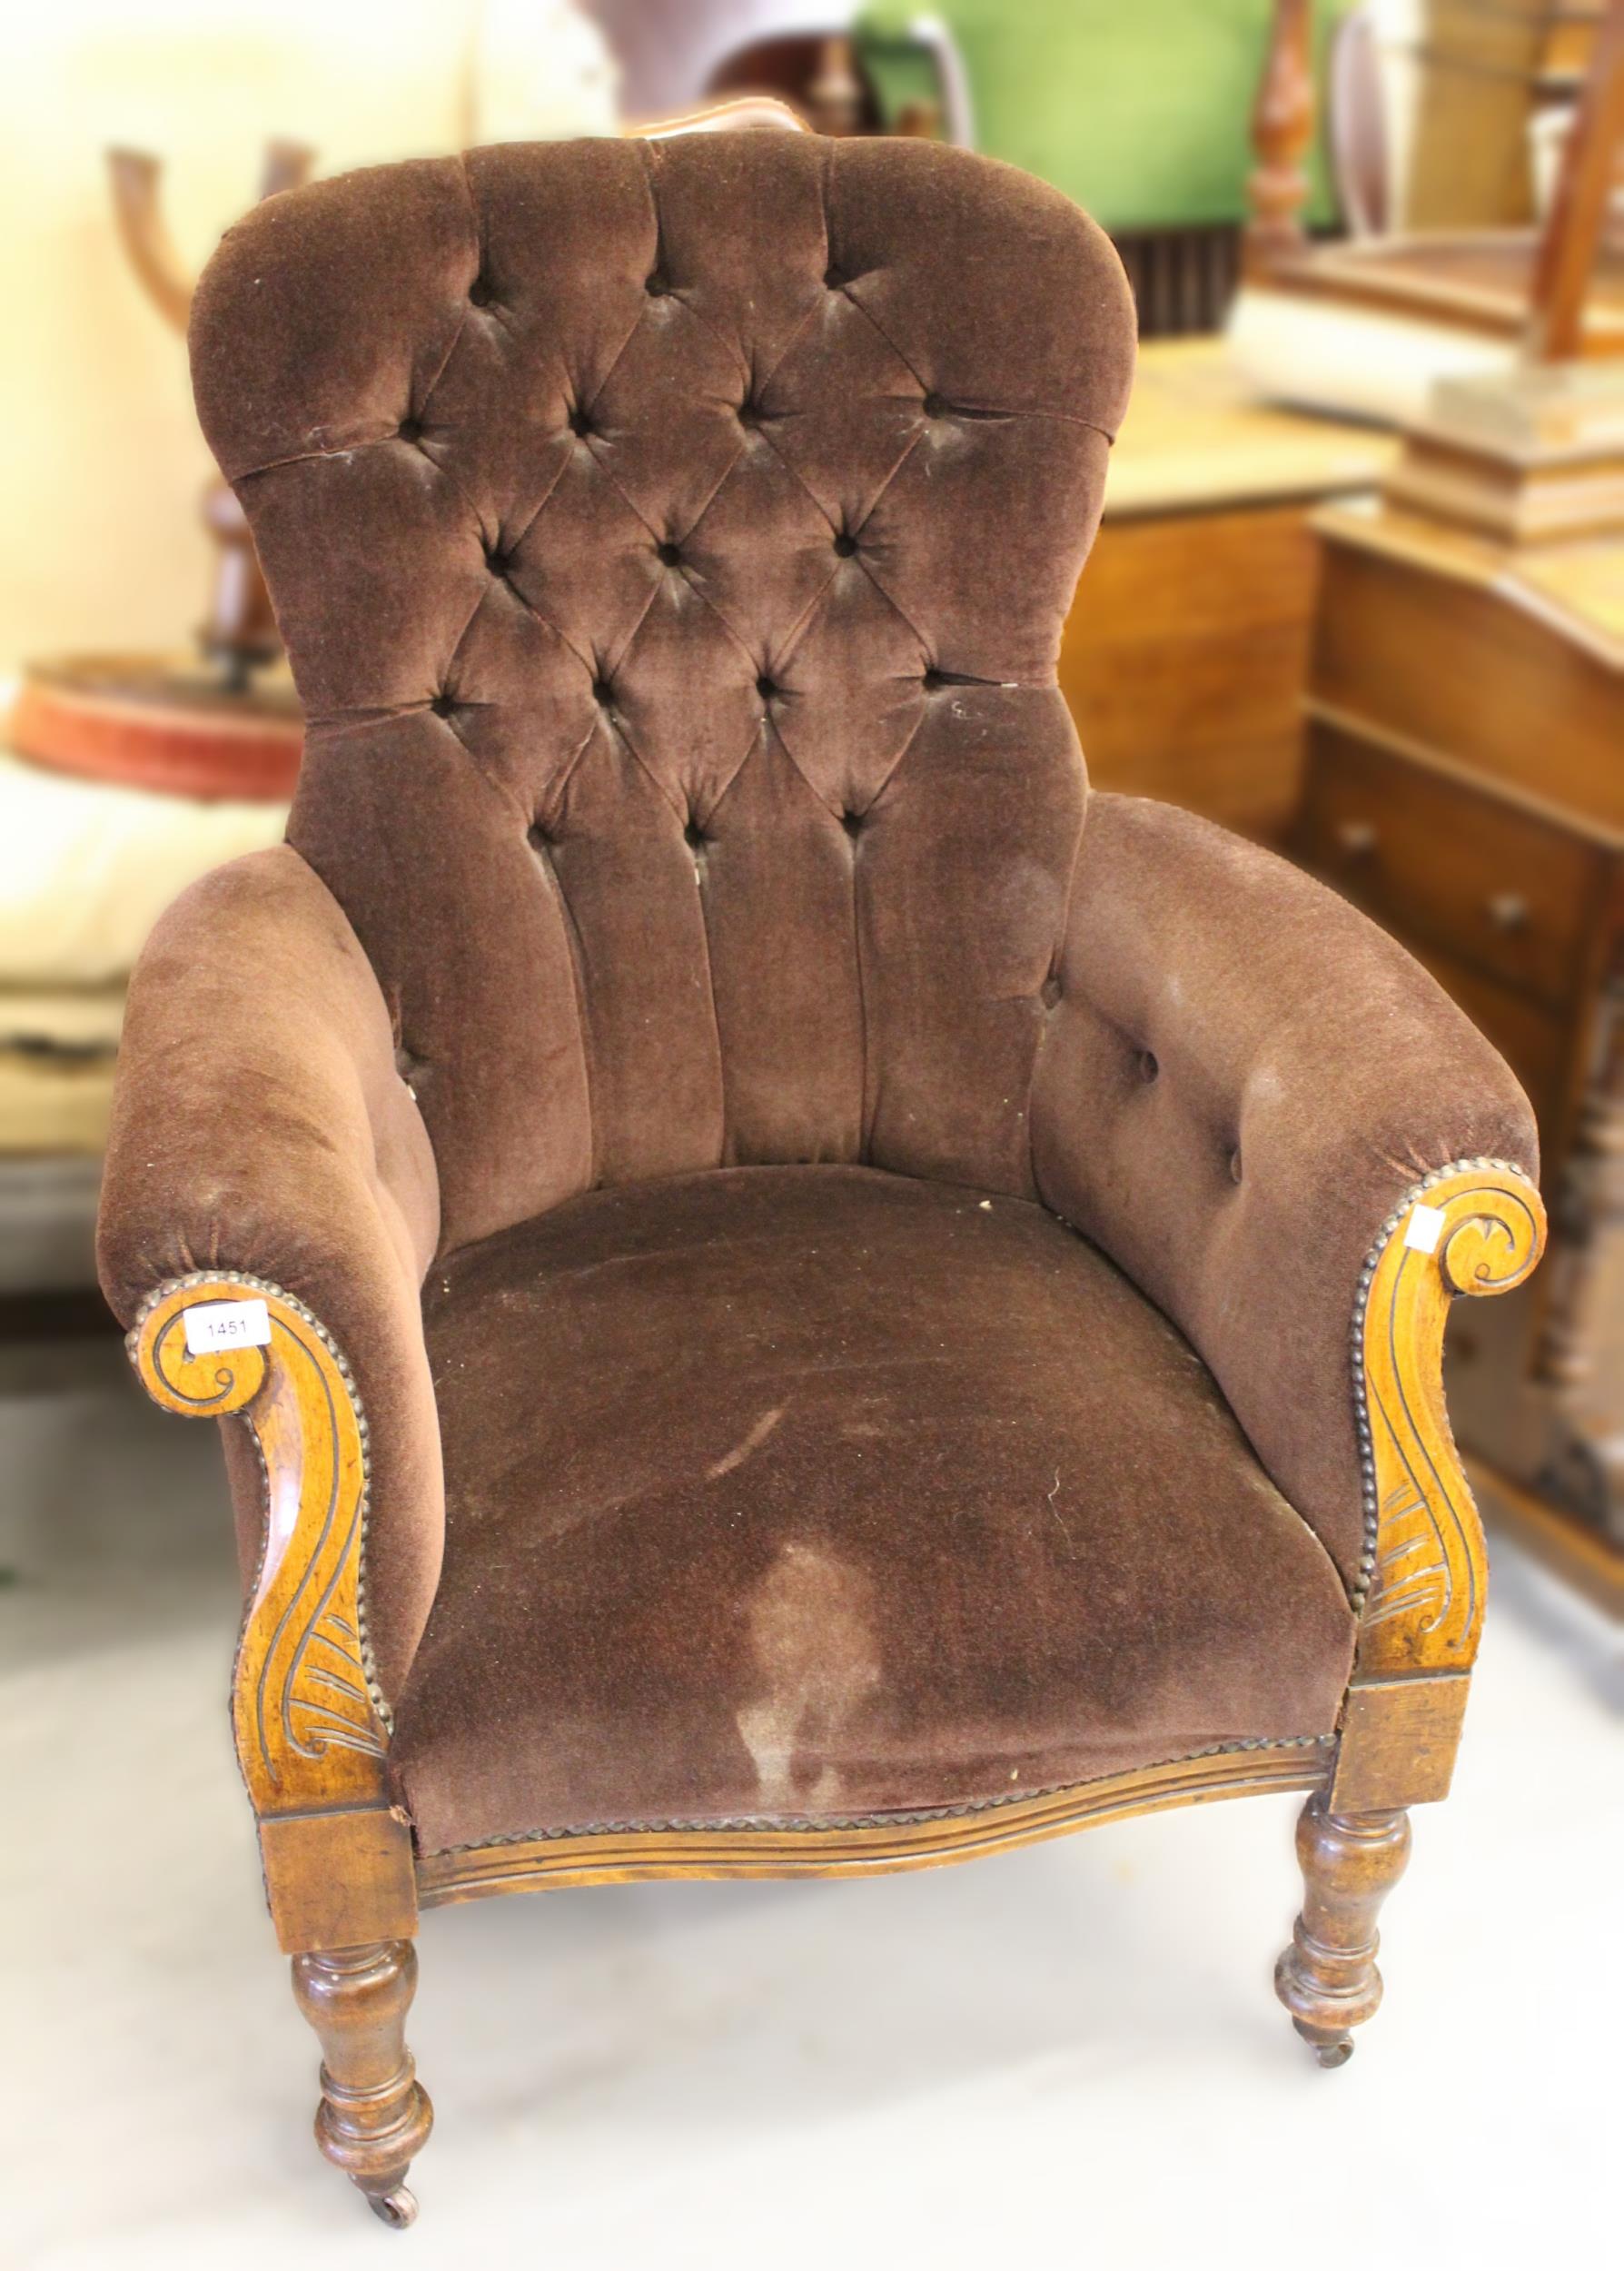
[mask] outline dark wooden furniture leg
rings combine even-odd
[[[392,1940],[353,1949],[297,1954],[292,1963],[295,1999],[322,2044],[322,2095],[314,2129],[321,2151],[362,2191],[374,2213],[394,2228],[404,2228],[416,2219],[418,2203],[404,2183],[411,2162],[427,2140],[432,2123],[432,2106],[415,2077],[414,2062],[403,2038],[406,2015],[416,1988],[416,1950],[410,1940]]]
[[[1411,1848],[1409,1818],[1402,1810],[1340,1817],[1327,1811],[1322,1795],[1315,1793],[1300,1816],[1296,1842],[1305,1883],[1305,1898],[1290,1948],[1280,1958],[1275,1975],[1276,1991],[1323,2068],[1344,2064],[1354,2048],[1351,2029],[1374,2015],[1383,1986],[1376,1962],[1379,1942],[1377,1918],[1383,1900],[1403,1872]]]

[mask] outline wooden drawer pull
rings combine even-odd
[[[1514,933],[1523,930],[1528,925],[1530,914],[1529,903],[1521,894],[1512,891],[1492,894],[1486,902],[1486,912],[1491,927],[1502,933]]]
[[[1370,821],[1350,820],[1339,824],[1336,829],[1337,845],[1343,854],[1352,858],[1365,858],[1373,855],[1378,848],[1379,835],[1376,826]]]

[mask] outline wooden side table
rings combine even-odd
[[[1096,787],[1177,801],[1262,840],[1282,840],[1299,799],[1302,702],[1315,605],[1319,551],[1309,521],[1322,502],[1371,490],[1398,449],[1391,434],[1265,404],[1235,373],[1218,339],[1153,342],[1143,348],[1132,406],[1113,455],[1101,531],[1065,629],[1059,670]]]

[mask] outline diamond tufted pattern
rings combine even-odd
[[[1106,241],[1065,199],[1014,171],[940,146],[732,133],[673,141],[511,146],[347,177],[268,202],[227,239],[197,295],[193,352],[204,428],[248,509],[311,722],[291,840],[337,895],[379,975],[439,1163],[446,1245],[487,1235],[590,1186],[738,1162],[857,1161],[1031,1194],[1026,1099],[1084,818],[1084,770],[1054,671],[1060,626],[1097,518],[1107,444],[1126,400],[1134,319]]]
[[[505,148],[322,183],[262,204],[224,243],[198,288],[193,362],[200,408],[251,518],[311,720],[290,844],[208,879],[171,911],[133,982],[104,1185],[99,1251],[109,1297],[125,1318],[166,1278],[211,1264],[293,1291],[345,1347],[372,1426],[368,1629],[389,1696],[409,1701],[444,1550],[463,1550],[470,1502],[470,1414],[484,1393],[529,1442],[533,1414],[520,1374],[480,1383],[462,1354],[431,1385],[421,1304],[460,1283],[467,1249],[538,1254],[574,1200],[600,1222],[655,1220],[676,1181],[832,1188],[853,1167],[1040,1202],[1105,1254],[1187,1338],[1272,1483],[1352,1592],[1362,1580],[1362,1474],[1346,1339],[1371,1239],[1407,1190],[1452,1158],[1538,1160],[1531,1114],[1507,1069],[1436,986],[1391,940],[1282,861],[1167,807],[1100,795],[1089,804],[1076,739],[1053,679],[1058,634],[1097,511],[1134,351],[1131,308],[1113,253],[1084,216],[1040,183],[958,150],[744,134]],[[906,1422],[941,1449],[967,1400],[996,1443],[1016,1339],[1031,1325],[1013,1291],[1006,1348],[970,1390],[936,1362],[999,1311],[945,1277]],[[1161,1524],[1166,1590],[1252,1631],[1236,1593],[1258,1589],[1302,1635],[1277,1582],[1253,1559],[1261,1532]],[[893,1544],[894,1502],[806,1436],[807,1462],[779,1468],[787,1552],[818,1475],[880,1567]],[[1172,1435],[1143,1428],[1134,1453],[1104,1445],[1094,1504],[1102,1535],[1129,1470],[1143,1520],[1213,1486],[1178,1463]],[[936,1641],[900,1586],[888,1611],[891,1692],[905,1715]],[[917,1326],[926,1264],[911,1252],[882,1284],[847,1256],[896,1346]],[[1034,1661],[1062,1664],[1082,1631],[1064,1587],[1020,1593]],[[1088,1367],[1084,1335],[1061,1328],[1060,1371],[1033,1445],[1082,1394],[1067,1366]],[[1001,1522],[1035,1512],[1014,1466],[995,1457],[985,1502]],[[640,1411],[644,1441],[671,1449],[717,1415]],[[261,1522],[257,1467],[236,1463],[243,1542],[252,1566]],[[1146,1757],[1188,1721],[1150,1712],[1129,1730]],[[748,1350],[775,1342],[768,1312],[731,1319]],[[449,1567],[447,1598],[476,1602],[486,1572]],[[1296,1725],[1302,1691],[1277,1688],[1270,1725]],[[718,1694],[746,1694],[744,1663],[715,1668]],[[1122,1333],[1094,1343],[1099,1363],[1127,1362]],[[630,1336],[667,1314],[632,1300]]]

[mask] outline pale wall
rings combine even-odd
[[[316,146],[322,172],[529,133],[609,130],[614,80],[596,33],[551,0],[391,0],[384,5],[312,0],[40,0],[36,10],[10,12],[0,42],[0,669],[1,677],[22,658],[71,648],[172,647],[186,640],[203,607],[210,550],[193,512],[210,463],[193,419],[183,344],[144,298],[114,239],[103,150],[123,141],[164,155],[170,226],[193,266],[253,196],[264,140],[280,134]]]

